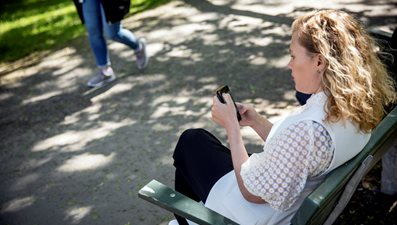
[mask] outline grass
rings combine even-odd
[[[50,49],[57,46],[64,45],[69,41],[86,34],[84,26],[81,23],[73,3],[71,0],[14,0],[12,1],[0,1],[0,63],[9,62],[14,61],[35,52]],[[161,5],[171,0],[133,0],[130,9],[130,14],[136,13]]]

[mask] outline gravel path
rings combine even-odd
[[[203,1],[175,1],[124,20],[124,25],[134,31],[136,35],[146,37],[149,43],[148,48],[151,57],[148,68],[142,72],[136,70],[133,52],[118,43],[110,43],[112,64],[118,76],[117,82],[99,89],[89,89],[84,85],[94,71],[95,66],[86,37],[77,39],[67,46],[31,56],[10,64],[0,65],[0,207],[0,225],[95,224],[135,225],[140,224],[165,224],[172,218],[171,214],[138,198],[137,191],[146,183],[154,178],[172,186],[174,170],[172,164],[171,155],[179,134],[186,128],[203,127],[215,133],[220,139],[225,140],[225,132],[212,123],[209,113],[214,88],[222,84],[229,84],[237,101],[255,104],[262,114],[274,121],[297,106],[294,96],[293,84],[286,66],[289,59],[288,48],[290,36],[290,25],[294,17],[312,9],[324,7],[345,9],[353,13],[369,26],[381,26],[386,29],[397,24],[397,12],[396,1],[334,1],[327,3],[323,1],[278,1],[240,0],[219,0]],[[262,143],[249,129],[242,129],[249,151],[260,151]]]

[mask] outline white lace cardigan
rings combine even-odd
[[[304,199],[323,179],[325,174],[352,158],[363,148],[370,138],[370,134],[360,132],[352,122],[347,121],[330,124],[324,122],[325,114],[324,107],[327,97],[321,92],[311,96],[307,103],[295,112],[273,125],[265,144],[263,152],[251,156],[242,166],[241,174],[245,186],[252,193],[264,199],[268,203],[262,204],[256,204],[246,201],[239,190],[234,171],[232,171],[224,176],[213,186],[207,199],[205,205],[210,208],[240,224],[288,224],[294,213]]]

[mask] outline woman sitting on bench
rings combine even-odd
[[[285,118],[273,124],[257,113],[252,106],[237,103],[238,110],[242,117],[240,123],[236,118],[236,112],[229,94],[223,94],[226,104],[221,103],[216,96],[213,98],[212,117],[215,122],[225,128],[230,148],[225,147],[214,135],[202,129],[189,129],[182,134],[176,146],[174,154],[174,164],[176,168],[175,189],[180,192],[197,201],[202,201],[208,207],[240,224],[288,224],[305,197],[321,182],[326,174],[355,156],[368,142],[371,131],[384,116],[384,106],[396,100],[393,82],[387,75],[385,67],[376,55],[374,42],[356,20],[347,13],[336,10],[320,10],[299,17],[293,22],[290,48],[291,58],[288,65],[297,91],[311,95],[306,104]],[[250,126],[265,142],[262,152],[249,156],[245,148],[240,131],[240,126]],[[188,224],[184,218],[176,216],[178,224]]]

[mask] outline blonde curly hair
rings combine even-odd
[[[320,10],[299,17],[294,21],[292,26],[293,34],[297,35],[299,44],[305,48],[311,54],[320,54],[325,60],[325,68],[322,79],[322,87],[328,98],[326,106],[326,122],[336,122],[340,120],[350,120],[356,123],[361,131],[365,132],[369,132],[378,124],[385,114],[385,106],[396,101],[397,97],[394,86],[394,81],[388,76],[385,65],[381,62],[376,53],[376,47],[374,41],[354,18],[345,12],[337,10]]]

